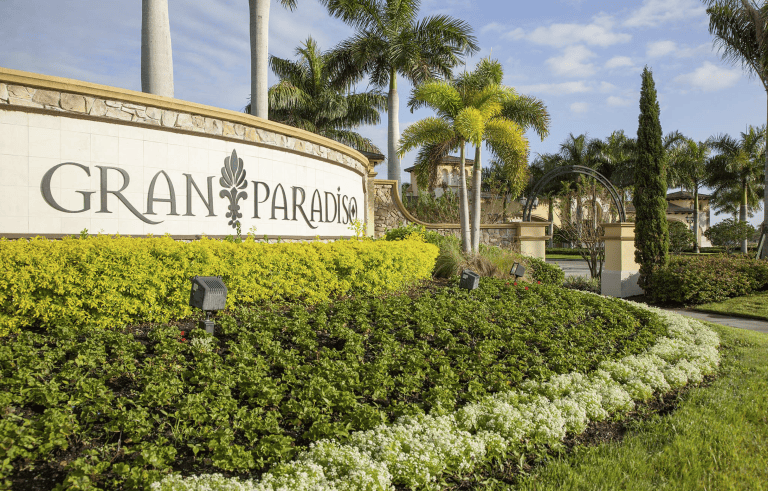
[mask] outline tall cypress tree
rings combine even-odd
[[[637,159],[635,165],[635,187],[633,197],[633,204],[636,210],[635,241],[636,250],[635,255],[636,262],[640,264],[639,286],[645,289],[650,285],[650,276],[655,269],[667,264],[669,240],[666,214],[667,164],[662,143],[662,131],[659,118],[659,108],[652,73],[646,65],[642,75],[639,124],[637,136]]]

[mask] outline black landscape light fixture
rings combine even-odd
[[[460,288],[469,290],[473,290],[478,288],[479,284],[480,275],[468,269],[462,271],[460,282]]]
[[[526,269],[522,264],[518,262],[514,262],[509,274],[514,277],[516,281],[519,278],[524,276]]]
[[[204,311],[206,315],[205,320],[201,320],[198,326],[210,334],[214,334],[214,323],[212,316],[214,311],[224,310],[226,305],[227,288],[220,276],[196,276],[191,279],[192,285],[189,305]]]

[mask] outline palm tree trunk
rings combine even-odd
[[[740,222],[747,222],[747,182],[743,180],[742,185],[742,195],[740,207],[739,218]],[[741,252],[746,255],[748,251],[748,239],[743,239],[741,247]]]
[[[390,74],[390,85],[388,97],[388,179],[398,181],[397,189],[400,190],[400,162],[397,151],[399,144],[400,133],[399,130],[399,99],[397,91],[397,74],[396,70],[392,70]]]
[[[768,152],[766,152],[765,161],[765,166],[764,183],[765,181],[763,206],[764,214],[763,227],[762,232],[768,232]],[[768,123],[766,126],[766,142],[768,142]],[[768,110],[768,104],[767,107]]]
[[[251,64],[251,95],[250,114],[261,118],[268,119],[268,46],[269,24],[270,0],[249,0],[250,30]]]
[[[548,227],[549,243],[549,249],[553,248],[553,237],[554,233],[553,228],[554,227],[553,222],[553,211],[554,207],[553,202],[553,197],[549,195],[548,199],[549,203],[548,208],[548,220],[550,223]]]
[[[169,97],[174,97],[173,69],[171,41],[167,0],[142,0],[141,62],[141,83],[143,92]]]
[[[694,187],[694,211],[693,215],[694,221],[694,251],[696,254],[700,254],[699,237],[699,224],[698,222],[699,218],[699,214],[698,210],[699,206],[698,193],[698,183]]]
[[[465,149],[466,143],[462,140],[460,143],[460,163],[461,169],[459,173],[460,177],[459,197],[460,203],[460,223],[462,246],[463,252],[468,255],[471,253],[471,245],[469,225],[469,218],[467,192],[467,188],[466,175],[464,171],[465,161]]]
[[[481,214],[481,174],[482,174],[480,162],[481,154],[481,149],[478,145],[475,150],[475,160],[473,166],[473,197],[472,220],[471,236],[472,246],[472,253],[475,254],[479,251]]]

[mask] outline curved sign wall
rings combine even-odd
[[[128,235],[222,236],[253,232],[258,236],[306,237],[351,235],[350,222],[355,219],[364,220],[365,197],[362,176],[350,168],[302,154],[202,135],[180,133],[157,128],[30,112],[0,109],[0,235],[45,235],[78,234],[85,229],[89,232]]]

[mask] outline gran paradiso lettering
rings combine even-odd
[[[230,156],[225,158],[221,172],[219,197],[228,199],[229,203],[225,217],[232,228],[237,228],[243,215],[239,202],[248,199],[248,187],[252,183],[253,197],[253,219],[262,219],[262,214],[270,220],[302,220],[312,229],[316,229],[319,223],[332,223],[347,224],[358,218],[358,204],[356,198],[341,194],[341,187],[337,188],[336,193],[314,189],[311,194],[301,186],[290,186],[289,192],[280,182],[272,188],[264,181],[247,181],[243,162],[234,149]],[[112,195],[135,216],[147,224],[157,225],[163,222],[152,219],[157,215],[155,208],[156,203],[168,203],[170,216],[179,216],[175,188],[169,175],[162,169],[152,177],[147,190],[145,212],[141,212],[123,194],[130,182],[130,175],[125,169],[101,165],[94,166],[99,171],[99,191],[74,191],[82,196],[82,208],[73,210],[65,208],[54,200],[51,185],[54,174],[65,165],[80,168],[87,177],[91,177],[91,168],[77,162],[64,162],[51,167],[44,175],[41,181],[41,193],[46,203],[53,208],[64,213],[83,213],[92,209],[92,195],[98,194],[98,213],[113,213],[108,208],[108,195]],[[195,194],[207,212],[206,217],[216,217],[213,195],[213,182],[216,176],[208,176],[202,191],[190,174],[184,173],[186,190],[185,216],[193,216],[193,198]],[[109,173],[119,173],[123,179],[119,189],[109,189],[108,180]],[[167,198],[156,197],[155,188],[160,179],[164,180],[169,192]]]

